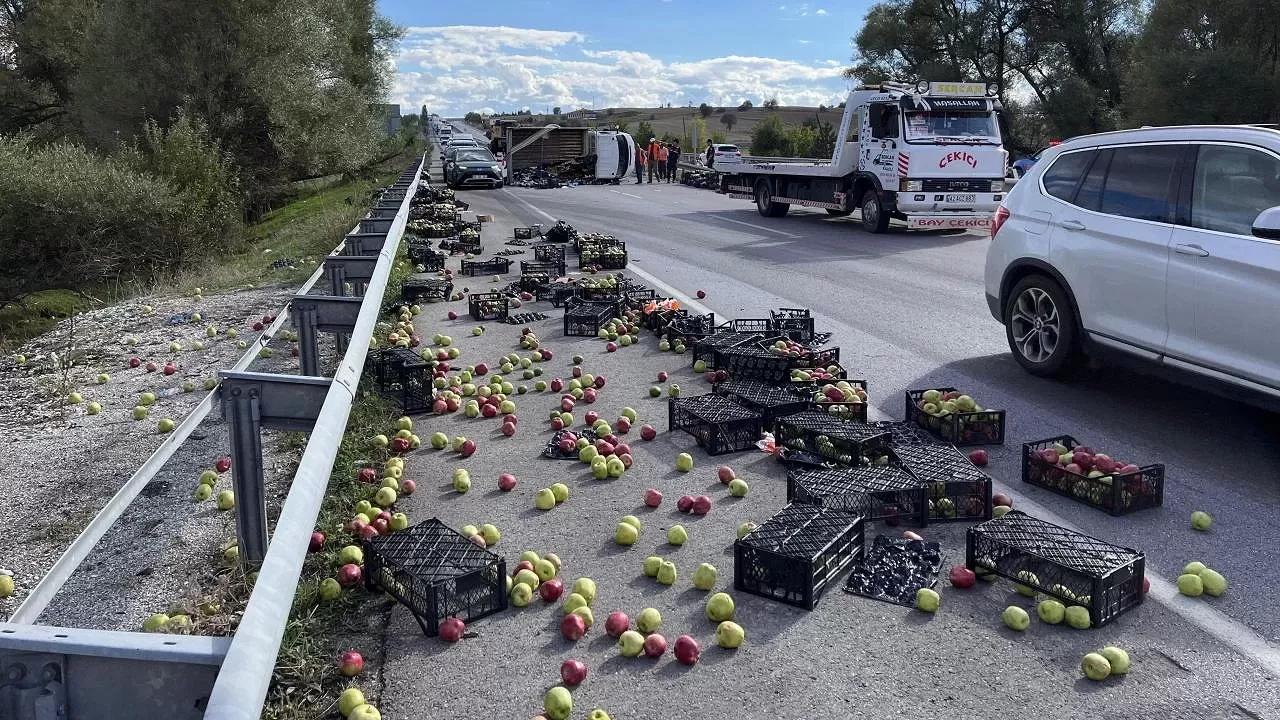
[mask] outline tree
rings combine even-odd
[[[776,97],[771,97],[763,102],[764,109],[769,110],[775,110],[780,106]]]
[[[638,142],[647,142],[649,138],[656,137],[655,131],[651,124],[647,121],[639,121],[636,132],[632,134]]]
[[[711,106],[704,102],[700,104],[698,108],[700,117],[707,118],[711,116],[714,112],[714,110]]]
[[[749,110],[754,106],[750,100],[744,100],[738,107],[738,111],[745,111]]]
[[[467,113],[464,117],[464,121],[469,124],[475,126],[480,126],[483,122],[483,116],[477,112],[473,111]]]
[[[737,115],[731,112],[725,112],[720,118],[720,122],[725,126],[727,131],[732,131],[733,126],[737,123],[738,119]]]
[[[750,135],[750,146],[751,154],[764,157],[775,156],[786,156],[791,154],[791,146],[787,134],[787,130],[779,116],[775,114],[769,114],[764,120],[756,124]]]
[[[559,106],[555,106],[552,110],[552,114],[558,117],[561,113],[561,107]]]

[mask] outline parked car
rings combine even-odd
[[[503,167],[487,149],[478,148],[460,148],[445,166],[445,183],[452,188],[460,188],[475,185],[484,185],[496,188],[503,188]]]
[[[714,169],[724,165],[742,163],[742,154],[740,150],[736,145],[726,144],[713,144],[713,148],[714,158],[712,167]],[[704,164],[706,157],[706,152],[705,149],[701,153]]]
[[[1090,350],[1114,350],[1274,399],[1280,398],[1280,183],[1280,130],[1251,126],[1184,126],[1130,130],[1079,137],[1047,150],[1009,194],[994,218],[985,269],[986,296],[992,315],[1004,325],[1013,357],[1026,371],[1043,376],[1059,375]]]

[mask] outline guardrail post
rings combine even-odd
[[[301,373],[306,376],[318,376],[318,331],[346,335],[353,331],[362,303],[362,298],[315,295],[301,295],[295,297],[290,306],[293,322],[299,333],[299,356]]]
[[[345,235],[345,244],[344,255],[363,256],[377,256],[386,242],[386,233],[375,233],[353,232]]]
[[[381,233],[385,235],[390,229],[391,225],[395,219],[379,218],[371,218],[367,217],[359,221],[359,232],[364,233]]]
[[[304,431],[313,428],[331,383],[329,378],[245,372],[221,372],[219,392],[224,420],[228,420],[231,445],[232,471],[240,562],[248,567],[260,564],[265,556],[267,546],[266,509],[261,448],[261,429],[272,429]]]
[[[367,283],[371,278],[378,259],[377,256],[340,256],[329,255],[324,260],[324,269],[330,280],[331,296],[346,296],[345,287],[346,283],[350,282],[353,290],[352,296],[362,296]]]

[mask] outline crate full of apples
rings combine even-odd
[[[792,359],[792,367],[802,368],[809,367],[815,367],[819,368],[839,362],[839,347],[833,347],[817,349],[790,339],[785,338],[774,341],[768,348],[775,354]]]
[[[984,408],[971,396],[951,387],[905,391],[905,419],[927,429],[942,440],[961,446],[1003,444],[1005,432],[1005,411]]]
[[[1023,444],[1022,480],[1074,499],[1114,515],[1121,515],[1162,505],[1165,473],[1163,464],[1139,465],[1121,460],[1082,444],[1072,437],[1066,435]]]
[[[813,390],[812,401],[814,408],[830,413],[842,418],[867,422],[867,385],[865,380],[845,380],[841,379],[831,384],[821,385]]]

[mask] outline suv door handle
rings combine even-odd
[[[1082,231],[1086,229],[1086,226],[1082,223],[1076,220],[1064,220],[1062,223],[1062,228],[1075,231]]]
[[[1174,248],[1176,253],[1187,255],[1202,257],[1206,257],[1210,255],[1209,252],[1197,244],[1177,244]]]

